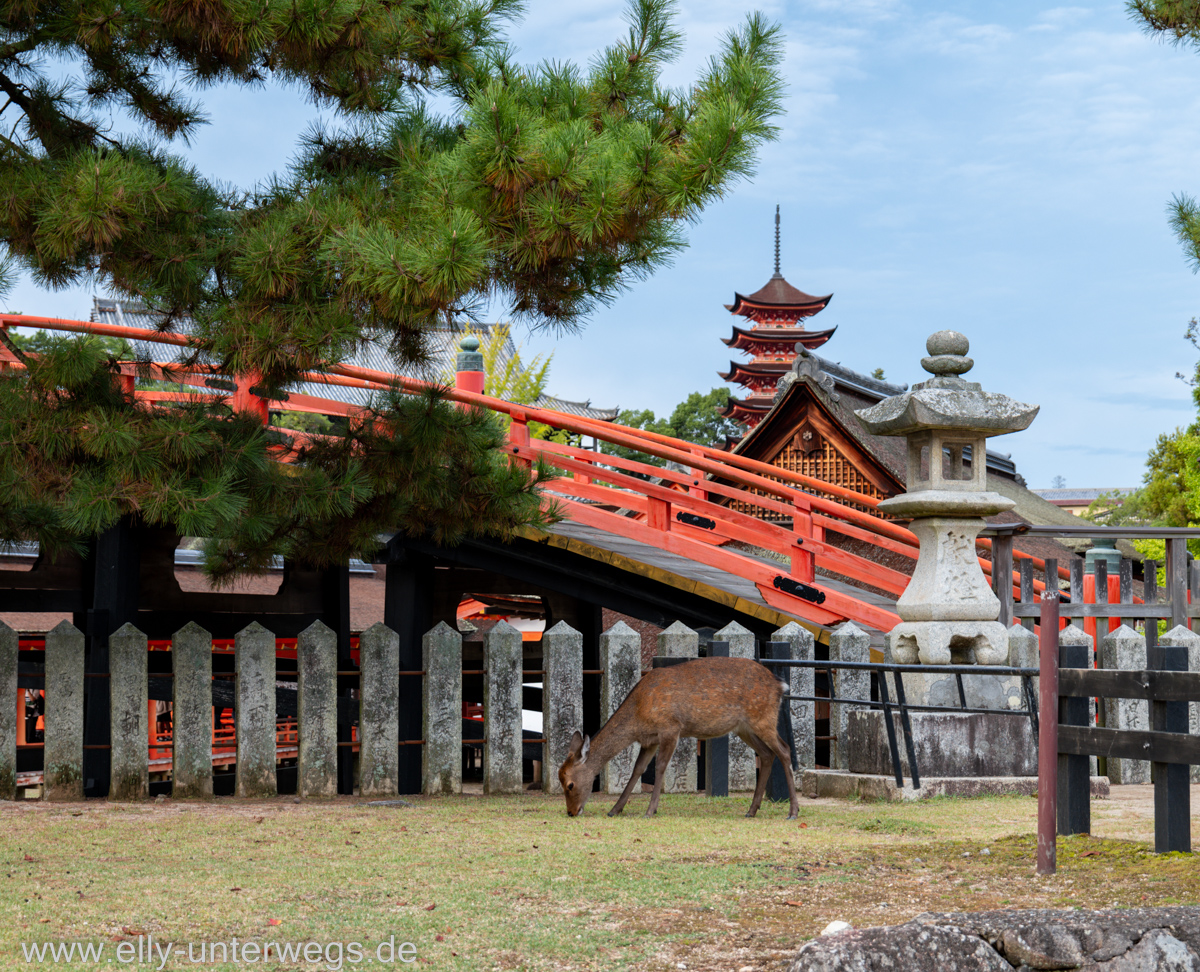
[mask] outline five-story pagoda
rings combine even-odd
[[[727,347],[750,354],[750,361],[731,362],[729,372],[719,373],[723,380],[740,385],[748,391],[743,399],[731,397],[723,414],[753,429],[771,408],[779,379],[789,371],[800,347],[813,351],[823,345],[833,334],[836,328],[820,331],[808,331],[801,322],[825,309],[832,296],[815,297],[796,288],[786,281],[780,271],[780,216],[778,205],[775,220],[775,250],[774,273],[766,285],[747,297],[735,292],[735,303],[726,306],[731,313],[748,319],[752,325],[747,328],[734,325],[731,337],[722,340]]]

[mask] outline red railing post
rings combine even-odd
[[[815,557],[811,550],[804,550],[804,542],[814,538],[814,533],[811,506],[806,496],[795,496],[792,502],[793,507],[792,528],[796,539],[792,551],[790,574],[798,581],[811,584],[815,579]]]
[[[510,413],[511,421],[509,432],[509,438],[510,448],[514,451],[518,449],[527,449],[530,445],[530,436],[526,413],[519,409],[513,408]],[[529,459],[512,456],[513,460],[527,465],[531,464]]]
[[[669,532],[671,527],[671,505],[668,501],[648,496],[648,504],[647,525],[654,529],[665,532]]]
[[[460,350],[456,357],[455,388],[477,394],[483,394],[485,389],[486,373],[484,368],[483,355],[479,351],[480,343],[478,339],[469,335],[459,343]]]
[[[1058,708],[1059,598],[1056,589],[1042,594],[1039,640],[1040,666],[1039,685],[1038,795],[1037,873],[1043,876],[1056,873],[1057,802],[1058,780]]]
[[[702,470],[695,468],[690,468],[689,473],[692,478],[692,484],[688,488],[689,495],[708,500],[708,493],[701,484],[704,482],[706,475]],[[694,455],[702,455],[702,451],[695,449],[689,451]]]
[[[248,412],[258,417],[264,425],[269,424],[269,408],[268,401],[256,394],[257,387],[261,382],[261,374],[252,372],[247,374],[236,376],[235,381],[236,388],[231,397],[231,406],[235,412]]]

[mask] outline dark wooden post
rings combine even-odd
[[[109,636],[126,622],[136,624],[139,592],[140,554],[138,532],[128,518],[124,518],[96,538],[93,547],[93,577],[91,602],[83,628],[87,637],[85,667],[88,673],[109,674]],[[111,775],[111,750],[86,748],[111,744],[109,681],[103,678],[86,678],[84,688],[84,746],[83,769],[84,795],[99,797],[108,795]]]
[[[1143,599],[1145,604],[1149,605],[1157,603],[1158,597],[1158,588],[1157,577],[1158,563],[1153,560],[1146,560],[1143,565],[1144,579],[1144,590]],[[1147,667],[1152,669],[1159,668],[1156,652],[1158,641],[1158,619],[1152,618],[1147,618],[1144,625],[1147,653]]]
[[[1090,832],[1090,756],[1058,754],[1057,791],[1057,815],[1058,833],[1063,836]],[[1089,721],[1089,699],[1080,697],[1060,697],[1058,704],[1058,721],[1060,725],[1087,726]],[[1059,644],[1058,665],[1064,668],[1091,668],[1091,650],[1087,644]]]
[[[1082,605],[1084,600],[1083,591],[1084,564],[1082,560],[1076,559],[1071,561],[1069,568],[1070,576],[1070,595],[1072,603]],[[1084,618],[1080,617],[1070,622],[1082,628]]]
[[[384,624],[399,635],[399,671],[420,671],[423,666],[422,637],[431,626],[431,610],[433,562],[406,551],[393,540],[388,546],[385,585]],[[420,793],[422,788],[422,754],[420,745],[403,745],[404,741],[420,740],[422,731],[422,678],[405,675],[399,679],[399,727],[398,792],[402,794]]]
[[[1044,594],[1041,606],[1039,645],[1040,661],[1039,694],[1038,819],[1037,869],[1039,874],[1054,874],[1056,869],[1058,742],[1058,664],[1059,600],[1056,592],[1050,591]]]
[[[1167,573],[1166,580],[1171,610],[1170,628],[1187,624],[1187,558],[1186,539],[1176,538],[1167,540]]]
[[[1032,605],[1034,601],[1033,570],[1033,564],[1031,559],[1025,558],[1020,561],[1020,585],[1021,601],[1026,605]],[[1034,630],[1035,622],[1034,618],[1023,618],[1021,624],[1030,631]]]
[[[729,739],[727,735],[707,740],[705,765],[706,793],[708,797],[727,797],[729,793],[728,783],[729,767]],[[729,657],[729,643],[722,641],[714,641],[709,644],[708,657]]]
[[[1000,602],[1000,612],[998,620],[1007,628],[1013,623],[1013,606],[1012,559],[1013,537],[1008,533],[1002,533],[992,538],[993,578],[993,589]]]
[[[350,629],[349,563],[324,569],[321,576],[322,608],[321,621],[335,633],[337,641],[337,670],[348,671],[355,669],[351,654]],[[351,746],[339,746],[337,750],[337,793],[352,794],[354,786],[354,755]],[[337,738],[338,743],[352,741],[352,726],[344,720],[344,712],[358,712],[358,705],[338,703]],[[350,693],[359,688],[357,676],[338,676],[337,681],[337,698],[348,702]]]
[[[1132,604],[1132,561],[1127,558],[1122,558],[1120,565],[1119,598],[1121,604]],[[1127,624],[1132,628],[1136,619],[1118,618],[1119,624]]]
[[[1152,766],[1155,794],[1155,852],[1191,851],[1190,816],[1190,766],[1186,764],[1153,762]],[[1150,716],[1151,730],[1187,734],[1189,730],[1188,703],[1152,701]],[[1188,671],[1187,649],[1183,646],[1158,645],[1156,649],[1157,665],[1150,665],[1167,671]]]

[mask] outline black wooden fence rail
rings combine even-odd
[[[1191,850],[1190,765],[1200,764],[1200,737],[1189,735],[1188,703],[1200,700],[1200,673],[1188,672],[1187,650],[1181,646],[1147,645],[1147,670],[1119,671],[1092,669],[1087,645],[1060,645],[1058,617],[1062,606],[1052,590],[1043,595],[1041,606],[1042,671],[1040,682],[1043,709],[1050,707],[1057,713],[1057,720],[1045,720],[1047,732],[1039,744],[1058,754],[1057,765],[1044,760],[1039,762],[1039,872],[1054,873],[1056,867],[1055,836],[1090,832],[1090,786],[1088,762],[1090,756],[1151,760],[1155,791],[1155,850],[1160,853]],[[1124,730],[1090,725],[1087,700],[1094,697],[1149,700],[1152,730]]]

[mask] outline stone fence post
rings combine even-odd
[[[297,641],[298,766],[297,771],[297,795],[302,798],[326,798],[337,796],[337,637],[334,631],[318,620],[299,634]]]
[[[399,637],[397,633],[378,621],[360,634],[361,685],[359,726],[360,740],[359,767],[359,791],[362,796],[388,797],[398,794],[399,690]]]
[[[557,770],[566,758],[572,733],[583,730],[582,655],[582,634],[561,621],[544,633],[542,641],[544,661],[543,702],[543,761],[542,776],[544,793],[562,793]]]
[[[695,738],[679,739],[675,753],[665,771],[663,793],[693,793],[697,791],[697,744]],[[676,621],[657,636],[657,651],[660,656],[682,658],[697,658],[699,651],[699,637],[697,632]],[[733,789],[731,764],[730,790]]]
[[[16,798],[16,741],[17,737],[16,704],[18,697],[17,679],[19,642],[17,632],[6,624],[0,621],[0,699],[7,699],[8,703],[0,702],[0,801],[10,801]]]
[[[108,799],[112,801],[137,801],[148,797],[148,640],[145,634],[127,622],[109,637],[111,776]]]
[[[1145,670],[1147,661],[1146,640],[1128,626],[1123,624],[1102,638],[1099,661],[1101,668],[1116,670]],[[1120,730],[1149,730],[1149,703],[1144,699],[1103,699],[1106,728]],[[1109,757],[1107,762],[1109,781],[1119,784],[1150,783],[1150,766],[1148,761]]]
[[[237,759],[235,773],[235,795],[244,798],[265,798],[277,795],[276,750],[276,646],[275,635],[256,621],[235,635],[235,706]]]
[[[740,737],[730,734],[728,746],[728,787],[730,792],[754,790],[757,782],[756,763],[756,754]],[[754,659],[755,639],[754,634],[734,620],[713,635],[713,640],[728,642],[730,658]],[[775,673],[786,679],[786,672],[782,669],[771,669]]]
[[[83,798],[83,780],[82,776],[83,742],[84,634],[64,619],[45,638],[45,688],[44,777],[43,800],[79,800]]]
[[[867,633],[852,622],[847,621],[833,631],[829,641],[829,661],[870,662],[870,639]],[[850,711],[863,710],[864,706],[830,703],[830,720],[831,734],[835,737],[831,744],[831,768],[849,771],[849,733]],[[864,670],[844,669],[834,669],[831,674],[832,695],[837,698],[870,700],[870,673]]]
[[[425,634],[422,641],[424,675],[423,684],[423,717],[422,790],[426,795],[461,794],[462,787],[462,635],[443,621]]]
[[[523,791],[522,763],[523,751],[522,717],[523,639],[519,630],[502,620],[483,636],[485,670],[483,707],[485,744],[483,760],[484,790],[485,794],[517,794]]]
[[[175,633],[172,640],[173,684],[173,760],[172,764],[173,780],[172,795],[177,798],[209,798],[213,796],[212,749],[213,715],[212,692],[212,635],[193,621]]]
[[[1187,649],[1188,671],[1193,672],[1200,671],[1200,634],[1191,631],[1183,625],[1177,625],[1159,638],[1159,645],[1181,647]],[[1200,703],[1192,701],[1189,705],[1189,734],[1200,735]],[[1191,783],[1200,783],[1200,766],[1192,765],[1190,771]]]
[[[641,637],[623,621],[619,621],[601,635],[599,641],[599,661],[603,673],[601,687],[601,719],[605,724],[641,679]],[[632,744],[608,762],[601,772],[601,790],[611,794],[621,794],[633,770],[637,749],[636,744]]]
[[[789,703],[795,744],[798,770],[802,772],[815,766],[815,703],[808,701],[793,701]],[[795,622],[791,622],[774,632],[770,640],[776,642],[787,642],[791,648],[787,656],[794,660],[813,661],[815,647],[813,633]],[[815,697],[815,673],[813,668],[793,667],[785,670],[780,669],[779,674],[789,685],[788,695]]]

